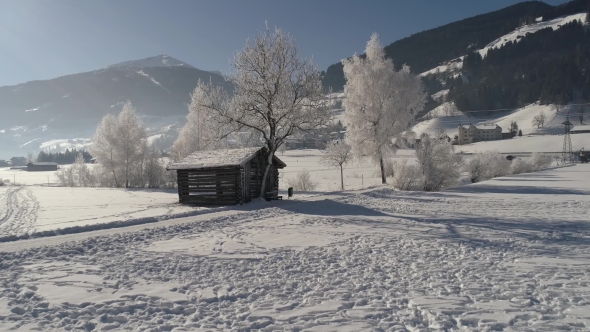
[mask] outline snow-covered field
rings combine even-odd
[[[312,179],[317,185],[316,190],[324,192],[340,190],[340,170],[322,165],[321,160],[322,151],[318,150],[311,149],[307,150],[289,150],[282,154],[278,151],[277,156],[288,165],[286,168],[279,173],[281,189],[285,190],[289,187],[288,183],[288,179],[293,178],[300,172],[304,170],[309,171]],[[345,189],[361,189],[376,186],[381,184],[381,180],[378,168],[368,158],[360,161],[355,161],[344,167],[344,175]],[[394,159],[406,158],[411,159],[415,159],[413,150],[399,150]]]
[[[536,173],[501,178],[440,193],[397,192],[386,188],[270,203],[260,209],[173,221],[165,228],[153,224],[144,229],[121,229],[72,235],[61,243],[60,237],[0,244],[0,330],[100,330],[185,331],[233,330],[364,331],[488,330],[581,331],[590,329],[590,165],[578,165]]]
[[[521,152],[561,152],[563,148],[563,143],[564,139],[563,135],[533,135],[531,136],[515,137],[511,139],[495,141],[479,142],[471,144],[455,146],[455,152],[461,151],[473,153],[477,152],[492,151],[496,150],[502,153]],[[590,134],[572,134],[571,137],[573,150],[577,151],[584,147],[586,150],[590,149]]]
[[[73,188],[59,187],[54,172],[29,172],[4,168],[0,172],[0,179],[8,179],[12,185],[0,187],[0,236],[19,235],[73,227],[118,222],[140,221],[147,219],[164,219],[201,213],[207,209],[189,207],[178,204],[178,196],[176,190],[160,190],[96,188]],[[323,166],[320,162],[321,150],[290,150],[278,156],[289,165],[285,170],[280,172],[281,182],[281,190],[285,190],[289,187],[288,180],[304,170],[308,170],[317,186],[317,192],[296,193],[296,195],[311,196],[340,189],[340,174],[338,169]],[[368,160],[355,162],[345,167],[344,173],[346,189],[360,189],[380,185],[381,181],[378,169]],[[401,150],[396,158],[413,158],[413,152]]]
[[[80,188],[29,186],[5,186],[0,188],[0,237],[11,235],[18,235],[81,226],[154,218],[159,219],[167,219],[177,216],[183,216],[198,213],[205,209],[185,206],[178,204],[178,196],[175,190],[132,190],[104,188]]]

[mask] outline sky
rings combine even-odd
[[[384,46],[404,37],[465,18],[503,8],[522,1],[512,0],[308,0],[124,0],[0,0],[0,86],[18,84],[33,80],[47,79],[103,68],[111,64],[165,54],[204,70],[218,70],[227,74],[230,68],[229,61],[245,44],[247,39],[265,28],[265,21],[272,27],[276,26],[291,34],[296,40],[302,56],[311,57],[321,70],[355,53],[363,53],[366,42],[374,31],[378,33]],[[564,0],[545,0],[547,4],[555,5],[567,2]]]

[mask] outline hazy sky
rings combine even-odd
[[[505,7],[521,1],[515,0],[385,0],[381,1],[337,0],[159,0],[0,0],[0,86],[16,84],[32,80],[45,79],[102,68],[110,64],[162,54],[167,54],[201,69],[228,72],[230,58],[234,52],[242,48],[247,38],[264,28],[265,19],[272,26],[280,27],[295,37],[304,56],[312,56],[316,64],[324,71],[329,65],[355,53],[362,53],[366,42],[372,32],[378,32],[386,45],[403,37],[461,19]],[[564,0],[546,0],[553,5],[567,2]]]

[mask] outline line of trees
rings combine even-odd
[[[450,89],[448,99],[454,101],[461,111],[489,110],[521,107],[539,101],[543,104],[557,104],[564,105],[570,102],[583,103],[590,99],[590,41],[588,29],[582,22],[576,21],[564,25],[557,29],[547,28],[528,34],[497,49],[490,49],[484,59],[478,52],[472,52],[464,58],[461,77],[447,79],[444,89]],[[428,80],[429,85],[435,86],[432,80]]]
[[[40,151],[35,161],[42,162],[54,162],[61,165],[68,164],[73,164],[78,156],[81,155],[84,161],[88,163],[93,158],[91,154],[84,150],[79,150],[75,149],[67,149],[63,152],[54,152],[56,153]]]

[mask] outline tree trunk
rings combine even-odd
[[[343,168],[341,164],[340,166],[341,174],[341,189],[344,190],[343,172]]]
[[[127,158],[125,168],[125,188],[129,188],[129,178],[128,174],[129,168],[129,162]]]
[[[262,198],[266,198],[266,192],[267,180],[272,163],[274,154],[275,153],[271,151],[269,154],[268,159],[268,163],[265,169],[261,185],[261,196]]]
[[[379,159],[380,161],[380,168],[381,172],[382,184],[386,184],[386,176],[385,172],[384,165],[383,157],[381,155]]]

